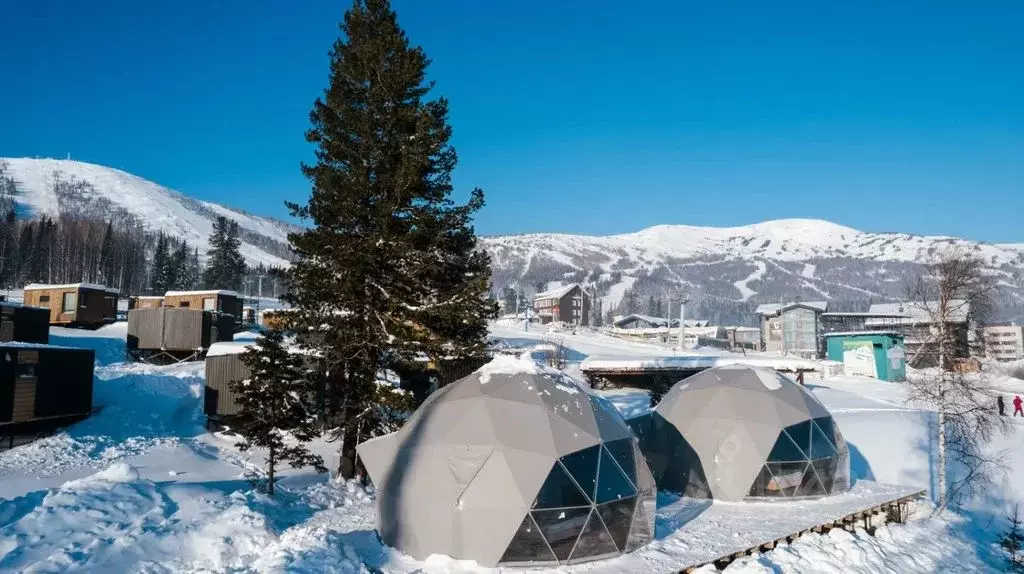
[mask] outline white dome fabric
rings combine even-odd
[[[849,453],[847,445],[827,409],[803,387],[774,371],[740,365],[729,365],[706,370],[675,384],[645,422],[635,424],[642,439],[642,447],[660,488],[679,492],[687,496],[736,501],[754,497],[813,497],[844,491],[849,488]]]
[[[357,449],[377,489],[378,530],[385,543],[422,560],[433,553],[474,560],[489,566],[501,564],[574,563],[622,554],[650,542],[654,531],[655,484],[633,433],[610,403],[585,391],[562,374],[527,361],[503,358],[431,395],[398,432],[362,443]]]

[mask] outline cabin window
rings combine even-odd
[[[69,293],[64,293],[62,301],[62,313],[74,313],[77,309],[77,293],[73,292]]]
[[[203,298],[203,309],[209,311],[216,311],[215,302],[215,298]]]
[[[42,303],[47,303],[51,300],[49,295],[40,295],[39,298],[39,302]]]
[[[187,308],[190,307],[190,302],[188,301],[180,301],[179,303],[179,307],[183,308]]]

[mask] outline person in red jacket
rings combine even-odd
[[[1015,410],[1013,416],[1017,416],[1018,412],[1024,418],[1024,409],[1021,408],[1024,403],[1019,395],[1016,395],[1013,402]]]

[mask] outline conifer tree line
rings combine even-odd
[[[6,162],[0,161],[0,289],[16,289],[30,283],[97,283],[116,288],[123,294],[161,294],[169,290],[210,289],[229,289],[241,291],[247,267],[239,249],[241,244],[238,223],[219,216],[215,222],[205,268],[200,263],[202,254],[196,247],[176,238],[149,231],[138,218],[96,194],[89,183],[56,172],[52,174],[52,190],[62,208],[58,217],[31,218],[29,213],[20,213],[16,201],[18,184],[8,175]],[[277,270],[263,269],[263,275],[272,276]]]

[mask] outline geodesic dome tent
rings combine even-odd
[[[434,392],[398,432],[362,443],[357,450],[377,489],[378,532],[385,543],[422,560],[433,553],[474,560],[484,565],[509,564],[574,563],[618,555],[649,543],[654,533],[655,483],[632,432],[610,402],[588,393],[559,372],[525,359],[499,357],[473,374]]]
[[[660,489],[676,491],[686,496],[734,501],[763,497],[818,497],[848,490],[850,486],[849,451],[838,427],[825,407],[803,387],[774,371],[738,365],[730,365],[709,369],[677,383],[645,419],[630,422],[641,437],[641,446]]]

